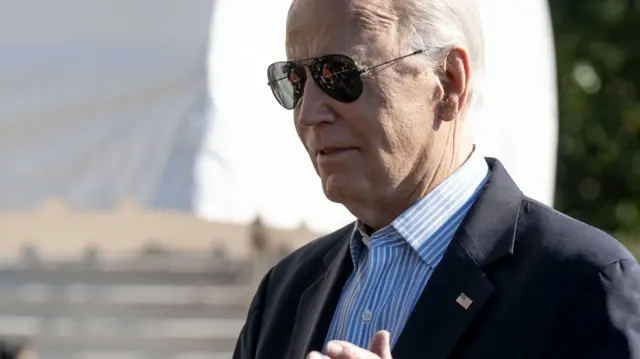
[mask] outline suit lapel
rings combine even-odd
[[[353,226],[345,227],[349,228],[336,235],[341,237],[333,248],[328,252],[323,261],[323,268],[319,272],[319,276],[302,294],[299,303],[287,358],[292,359],[304,358],[312,350],[321,350],[331,321],[345,282],[352,269],[352,263],[349,253],[349,240]]]
[[[460,227],[440,263],[437,267],[424,290],[393,349],[393,359],[417,358],[444,359],[448,357],[459,342],[462,336],[487,302],[494,288],[485,271],[490,264],[513,253],[516,223],[523,195],[497,160],[487,159],[491,170],[491,175],[482,192]]]
[[[430,279],[393,350],[393,359],[416,358],[423,358],[442,359],[447,357],[465,330],[489,298],[493,289],[492,284],[477,265],[460,242],[454,242],[448,249],[443,259]]]

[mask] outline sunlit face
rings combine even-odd
[[[311,81],[305,82],[304,95],[293,112],[296,130],[322,182],[323,190],[328,198],[349,208],[351,203],[383,203],[394,196],[399,188],[410,186],[427,175],[424,168],[434,142],[434,100],[436,92],[435,74],[426,67],[423,59],[418,55],[398,61],[366,74],[364,78],[364,93],[353,103],[342,103],[327,96]],[[398,20],[393,11],[393,0],[294,0],[287,24],[287,53],[289,60],[307,59],[329,54],[344,54],[353,58],[362,66],[376,65],[406,54],[398,45]]]

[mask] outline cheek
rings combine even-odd
[[[428,148],[428,144],[431,132],[430,126],[431,120],[422,113],[417,113],[419,110],[409,104],[399,103],[386,109],[380,120],[380,148],[379,152],[383,165],[390,172],[400,175],[405,174],[413,168],[417,160]]]
[[[422,147],[426,142],[433,131],[434,109],[432,105],[431,98],[433,95],[433,88],[428,86],[428,82],[416,80],[413,84],[409,84],[404,81],[401,83],[392,80],[386,91],[386,95],[388,106],[389,128],[390,136],[394,137],[396,146],[400,147],[405,153],[417,151],[416,147]]]
[[[297,119],[297,113],[294,109],[293,123],[296,133],[301,143],[306,151],[308,152],[308,147],[306,143],[306,132],[304,127],[299,125]]]
[[[300,116],[300,104],[298,104],[298,106],[292,110],[292,123],[299,138],[302,140],[304,139],[304,134],[306,133],[305,128],[306,127],[301,125]]]

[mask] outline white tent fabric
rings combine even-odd
[[[480,0],[480,7],[485,37],[486,79],[484,83],[484,104],[474,118],[475,129],[479,147],[487,155],[499,158],[525,194],[549,205],[553,205],[555,184],[557,143],[557,100],[555,52],[547,0]]]
[[[0,15],[0,211],[31,208],[47,197],[60,197],[79,209],[111,207],[124,196],[148,206],[191,210],[197,181],[193,169],[206,128],[206,61],[213,0],[131,0],[123,1],[101,0],[22,0],[3,3]]]
[[[204,217],[245,223],[260,214],[268,224],[283,227],[292,227],[304,222],[313,229],[326,232],[352,220],[352,215],[339,205],[328,201],[323,194],[317,178],[295,133],[290,113],[280,108],[274,100],[266,83],[266,67],[270,62],[284,59],[284,26],[290,0],[266,1],[253,0],[249,1],[220,0],[213,21],[212,41],[216,44],[210,59],[211,90],[216,102],[216,121],[210,130],[207,142],[210,149],[226,160],[224,164],[205,157],[200,163],[200,172],[203,185],[197,211]],[[476,126],[478,147],[486,155],[497,157],[503,162],[525,193],[547,204],[553,204],[557,126],[554,48],[547,5],[545,0],[481,0],[480,4],[486,41],[487,72],[485,82],[484,107],[472,117]]]

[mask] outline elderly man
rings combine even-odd
[[[268,272],[254,297],[234,354],[234,359],[311,358],[432,358],[640,358],[640,265],[622,245],[603,232],[568,217],[524,196],[498,160],[484,157],[475,149],[467,112],[482,90],[483,40],[475,0],[294,0],[287,20],[286,45],[288,61],[271,64],[267,79],[279,104],[293,111],[295,128],[321,180],[326,197],[345,206],[358,219],[355,223],[318,239],[291,254]]]

